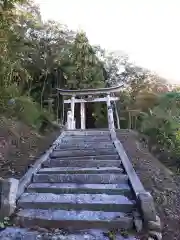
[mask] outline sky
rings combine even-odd
[[[70,28],[74,30],[84,30],[91,44],[97,44],[108,50],[122,51],[128,54],[131,60],[141,66],[148,68],[153,71],[156,71],[159,75],[168,79],[171,83],[180,84],[180,1],[178,0],[36,0],[34,1],[40,5],[41,15],[44,20],[52,19],[67,25]]]

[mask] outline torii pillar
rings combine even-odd
[[[111,99],[109,94],[107,94],[107,105],[108,119],[109,129],[111,130],[115,129],[114,123],[114,119],[111,103]]]
[[[81,122],[81,129],[85,129],[86,128],[85,123],[85,116],[86,118],[85,113],[85,102],[81,102],[80,105],[81,110],[80,108]]]
[[[71,98],[71,129],[75,129],[75,124],[74,113],[75,109],[74,111],[75,107],[75,99],[74,94]]]

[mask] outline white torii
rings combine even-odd
[[[68,111],[68,117],[67,115],[68,121],[67,120],[68,125],[68,129],[75,129],[75,124],[74,113],[75,103],[80,103],[81,109],[80,113],[81,115],[81,129],[85,129],[85,103],[88,102],[106,102],[107,104],[108,114],[108,118],[109,128],[113,128],[114,130],[114,121],[113,112],[111,106],[111,101],[115,101],[119,100],[119,98],[110,96],[111,93],[119,92],[122,85],[119,85],[119,86],[107,88],[92,89],[74,90],[69,90],[56,88],[61,95],[66,96],[71,96],[71,99],[65,100],[64,99],[64,103],[68,104],[69,102],[71,105],[71,111]],[[87,99],[80,98],[82,99],[74,98],[77,96],[81,96],[81,97],[86,96],[92,96]],[[116,113],[118,129],[120,128],[119,117],[117,113]],[[104,94],[107,96],[105,97],[100,97],[92,98],[92,97],[100,94]]]

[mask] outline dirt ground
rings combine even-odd
[[[148,151],[139,140],[138,134],[134,132],[126,130],[117,131],[117,135],[124,147],[130,160],[131,160],[135,169],[145,188],[153,195],[158,213],[161,219],[162,224],[163,228],[163,240],[180,240],[180,178],[174,174],[161,163],[154,157]]]
[[[6,118],[0,118],[0,177],[5,178],[14,177],[18,179],[22,177],[28,169],[40,155],[44,153],[50,146],[60,133],[59,129],[57,130],[46,132],[43,136],[38,134],[34,130],[23,123],[5,119]]]

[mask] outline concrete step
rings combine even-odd
[[[99,143],[97,142],[106,143],[112,143],[112,142],[111,138],[93,137],[87,138],[89,137],[83,137],[85,138],[79,137],[65,137],[67,136],[63,137],[62,141],[60,142],[65,143],[71,143],[69,144],[78,143],[76,142],[81,143]]]
[[[115,167],[104,167],[100,168],[96,167],[92,168],[87,168],[69,167],[56,167],[52,168],[41,168],[38,173],[47,174],[93,174],[110,173],[120,173],[120,174],[124,172],[125,171],[121,168]]]
[[[55,159],[49,159],[43,163],[43,167],[74,167],[83,168],[100,167],[121,167],[121,161],[119,160],[91,160],[87,160],[83,158],[76,158],[68,159],[67,157],[67,160]],[[82,159],[84,160],[81,160]]]
[[[101,135],[97,136],[93,135],[95,136],[69,136],[65,135],[63,138],[65,139],[74,140],[74,139],[79,140],[77,139],[82,140],[87,140],[96,139],[94,140],[99,139],[101,139],[107,141],[111,141],[111,139],[110,135],[108,136],[99,136]]]
[[[93,140],[84,140],[86,139],[82,140],[73,139],[75,140],[70,139],[72,140],[62,140],[60,146],[61,144],[63,145],[67,144],[69,145],[84,144],[88,145],[86,144],[95,145],[101,143],[101,145],[107,145],[105,144],[109,145],[112,144],[112,141],[106,141],[101,139]]]
[[[92,229],[129,229],[129,230],[133,228],[133,217],[131,214],[127,214],[119,212],[114,212],[92,211],[75,211],[71,210],[67,211],[63,210],[55,210],[47,209],[49,210],[33,209],[24,209],[17,212],[16,223],[23,227],[32,227],[37,226],[45,228],[57,228],[66,229],[71,231],[75,230]]]
[[[100,146],[99,144],[95,144],[93,147],[93,145],[75,146],[76,145],[72,146],[74,145],[65,146],[61,145],[55,149],[53,150],[56,151],[72,151],[76,150],[74,151],[81,150],[79,151],[84,150],[82,151],[86,150],[93,151],[101,149],[101,151],[104,149],[111,151],[115,151],[116,150],[114,146],[102,146],[102,145]]]
[[[37,231],[30,230],[26,228],[8,227],[4,230],[5,231],[0,232],[0,239],[5,240],[56,240],[109,240],[108,234],[108,231],[99,230],[93,229],[77,232],[73,234],[64,232],[61,230],[56,229],[56,231],[46,231],[46,229],[40,228],[35,230]],[[116,234],[116,240],[137,240],[137,238],[129,236],[130,237],[122,237],[124,236],[118,234],[117,236]]]
[[[119,155],[115,154],[111,153],[113,154],[95,156],[91,155],[92,156],[84,156],[86,157],[82,156],[75,156],[63,158],[59,158],[59,159],[64,160],[68,160],[66,159],[70,160],[72,159],[73,161],[78,160],[115,160],[120,159]]]
[[[110,137],[109,131],[70,131],[65,133],[65,135],[62,140],[56,148],[50,155],[49,159],[44,162],[41,169],[33,176],[31,184],[27,187],[26,192],[21,195],[17,202],[18,211],[16,212],[15,223],[19,226],[26,228],[22,235],[16,235],[11,238],[4,236],[0,233],[0,239],[8,240],[23,239],[29,240],[42,239],[82,240],[84,239],[95,240],[108,240],[109,238],[102,231],[108,232],[113,229],[122,229],[131,232],[134,230],[134,220],[133,213],[137,208],[132,189],[130,188],[128,176],[124,172],[124,168],[122,167],[121,160],[114,146]],[[66,236],[53,230],[62,229],[68,230]],[[116,236],[115,240],[124,240],[123,236]],[[46,236],[40,232],[40,228],[45,229]],[[125,240],[137,240],[129,237]],[[93,229],[93,234],[90,233],[91,229]],[[101,230],[101,234],[96,232]],[[37,230],[33,232],[32,229]]]
[[[23,209],[27,208],[32,209],[54,209],[69,210],[67,209],[76,210],[104,211],[107,212],[118,212],[120,211],[126,213],[131,213],[135,207],[135,202],[130,200],[127,197],[120,195],[94,194],[64,194],[42,193],[24,193],[18,201],[18,207]]]
[[[118,156],[118,154],[114,148],[114,150],[102,149],[90,150],[92,149],[86,150],[82,150],[78,149],[80,150],[65,151],[67,150],[54,150],[50,155],[51,158],[55,158],[70,157],[77,156],[75,157],[81,156],[85,157],[88,156],[92,156],[105,155],[109,155],[113,154],[117,156]]]
[[[63,137],[74,139],[75,138],[86,139],[95,138],[108,139],[109,141],[110,137],[110,134],[102,135],[104,134],[100,135],[95,135],[97,134],[89,135],[69,135],[67,134]]]
[[[67,149],[72,148],[70,149],[76,148],[80,148],[84,149],[85,148],[90,149],[97,148],[97,144],[95,143],[72,143],[74,144],[67,142],[69,143],[62,143],[58,146],[57,147],[56,149]],[[99,143],[98,146],[100,148],[115,148],[113,144],[114,143]]]
[[[88,131],[90,130],[86,131],[87,130],[80,131],[76,130],[78,131],[66,131],[66,136],[109,136],[110,134],[110,133],[107,129],[106,131],[96,130],[97,131],[92,130]]]
[[[73,194],[97,194],[122,195],[126,196],[131,199],[132,199],[132,192],[128,184],[78,184],[68,183],[70,184],[64,183],[56,183],[52,184],[46,183],[33,183],[28,186],[27,192],[49,193],[60,194],[68,194],[66,193]]]
[[[128,176],[124,174],[52,174],[35,174],[33,178],[33,182],[50,183],[68,183],[87,184],[114,184],[127,183],[128,181]]]
[[[96,146],[89,147],[83,146],[85,147],[73,147],[65,148],[61,148],[61,146],[58,147],[54,149],[55,152],[60,151],[60,152],[69,151],[67,152],[71,151],[69,152],[74,151],[72,152],[76,151],[74,152],[83,151],[85,152],[90,151],[88,152],[99,151],[97,152],[101,151],[101,152],[105,150],[105,152],[112,152],[116,153],[116,150],[114,146],[110,147],[102,147],[102,148],[98,145],[100,144],[96,144]]]

